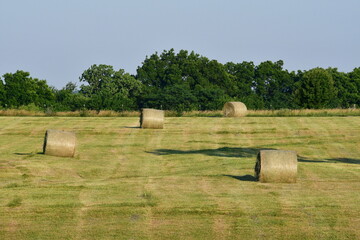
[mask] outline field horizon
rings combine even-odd
[[[139,117],[31,117],[5,116],[0,119],[0,239],[314,239],[360,239],[360,116],[332,117],[254,117],[234,118],[212,117],[165,117],[164,129],[139,129]],[[255,181],[254,170],[256,155],[260,149],[276,149],[297,151],[298,157],[298,181],[292,184],[274,183],[262,183]],[[46,129],[57,129],[77,132],[77,150],[74,158],[53,157],[41,154]]]
[[[124,111],[102,110],[98,111],[85,109],[76,111],[60,112],[56,112],[51,110],[39,111],[30,110],[25,106],[24,108],[14,109],[0,109],[0,116],[18,116],[49,117],[140,117],[140,111]],[[333,109],[288,109],[266,110],[247,110],[247,116],[250,117],[323,117],[346,116],[360,116],[360,108],[337,108]],[[221,110],[190,111],[177,112],[175,111],[165,110],[165,117],[223,117],[223,111]]]

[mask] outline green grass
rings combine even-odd
[[[200,117],[167,117],[163,130],[140,129],[138,117],[90,117],[84,118],[62,117],[0,117],[0,239],[360,239],[360,117],[250,117],[242,118]],[[297,184],[263,184],[253,180],[256,152],[264,148],[295,150],[299,156]],[[78,143],[76,156],[72,158],[54,157],[41,154],[45,129],[59,129],[76,131]]]

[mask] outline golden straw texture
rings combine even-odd
[[[74,132],[69,132],[57,130],[47,130],[45,134],[43,149],[44,154],[48,155],[64,157],[73,157],[75,153],[76,143],[76,136]]]
[[[226,102],[223,108],[223,113],[225,117],[241,117],[246,116],[247,112],[247,108],[245,104],[241,102]]]
[[[260,150],[257,156],[257,159],[255,167],[255,177],[261,182],[273,182],[288,183],[292,183],[296,182],[297,172],[297,155],[295,151],[277,150]]]
[[[141,113],[140,120],[140,124],[141,128],[161,129],[163,128],[164,122],[164,112],[163,110],[159,110],[153,109],[144,108]]]

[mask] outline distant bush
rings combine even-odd
[[[31,103],[27,105],[23,105],[18,108],[20,110],[30,111],[35,112],[42,112],[43,110],[43,109],[37,106],[33,103]]]

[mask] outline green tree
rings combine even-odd
[[[168,51],[163,51],[160,55],[156,53],[145,59],[142,66],[137,68],[137,74],[136,78],[142,82],[147,88],[141,100],[140,105],[145,106],[151,105],[155,107],[167,106],[169,104],[163,102],[158,96],[163,95],[176,88],[184,94],[177,95],[177,97],[185,97],[176,101],[185,102],[190,95],[199,94],[203,91],[199,89],[215,90],[216,94],[221,94],[217,89],[221,89],[226,95],[233,96],[236,92],[232,77],[226,71],[225,66],[215,60],[210,60],[193,52],[189,52],[185,50],[181,50],[176,54],[173,48]],[[193,108],[199,105],[195,101],[190,108]],[[212,104],[202,104],[202,106],[208,106],[213,108]],[[184,109],[188,109],[189,105],[183,103]],[[197,87],[198,89],[196,93],[194,92]],[[200,85],[203,88],[198,88]]]
[[[5,106],[5,88],[3,83],[0,77],[0,107]]]
[[[8,107],[18,107],[22,105],[27,105],[33,102],[35,98],[35,90],[33,82],[28,72],[21,71],[17,71],[17,72],[13,74],[11,73],[7,73],[3,75],[5,83],[6,103]]]
[[[89,100],[89,99],[79,92],[75,83],[70,82],[66,84],[66,85],[63,89],[59,90],[55,90],[55,98],[56,100],[54,106],[54,110],[59,111],[73,111],[83,109],[87,104]]]
[[[197,109],[200,110],[217,110],[222,109],[223,106],[226,102],[232,100],[229,96],[225,94],[225,91],[216,86],[209,87],[198,85],[195,87],[194,94],[195,98],[196,96],[197,102]]]
[[[54,95],[52,90],[47,84],[45,80],[40,80],[36,78],[31,78],[30,73],[19,70],[14,73],[7,73],[3,75],[5,83],[4,87],[6,94],[6,98],[5,103],[10,107],[18,107],[24,105],[28,105],[32,103],[39,107],[45,107],[50,104],[54,102]]]
[[[236,85],[236,96],[237,98],[241,98],[252,95],[254,93],[253,89],[253,85],[255,77],[255,66],[253,62],[245,62],[245,61],[241,63],[235,63],[229,62],[225,64],[226,71],[233,77],[234,85]]]
[[[176,111],[180,113],[184,111],[188,111],[196,109],[197,105],[197,100],[188,86],[179,84],[171,85],[166,87],[161,91],[151,92],[147,92],[142,99],[140,106],[143,107],[148,107]]]
[[[93,65],[88,69],[84,71],[80,78],[81,83],[86,81],[87,85],[81,85],[81,93],[90,98],[89,105],[90,108],[100,111],[101,109],[124,110],[136,109],[137,107],[136,102],[138,97],[142,91],[142,83],[129,74],[122,69],[115,71],[112,66],[100,64],[102,65]]]
[[[283,62],[284,61],[280,60],[276,62],[268,61],[260,63],[255,69],[255,78],[253,86],[252,86],[259,98],[263,101],[265,108],[270,109],[290,108],[294,108],[293,101],[293,93],[295,86],[293,80],[290,75],[287,71],[283,69]]]
[[[360,67],[357,67],[359,68],[355,68],[352,72],[351,71],[348,75],[351,83],[355,86],[356,90],[356,94],[352,95],[354,96],[354,101],[353,99],[354,104],[360,105]]]
[[[167,86],[162,93],[162,101],[163,109],[168,110],[173,110],[178,112],[189,111],[194,110],[196,107],[197,100],[188,86],[176,84],[176,85],[171,86]]]
[[[183,84],[189,86],[191,89],[196,83],[200,74],[199,71],[199,62],[201,61],[201,57],[193,52],[189,55],[187,51],[182,50],[176,55],[174,49],[170,49],[169,51],[164,50],[159,56],[158,53],[153,54],[149,57],[146,57],[141,67],[138,67],[137,72],[136,78],[142,82],[145,86],[152,88],[163,89],[168,86],[178,84]]]
[[[237,91],[237,87],[232,76],[228,73],[227,72],[225,66],[215,60],[211,60],[204,66],[203,67],[203,74],[204,78],[208,80],[212,86],[217,86],[224,90],[226,94],[232,97],[236,96]],[[205,86],[205,84],[202,85]]]
[[[331,101],[337,94],[336,90],[334,86],[334,82],[332,77],[330,73],[324,69],[320,68],[314,68],[304,73],[302,78],[299,83],[299,87],[295,95],[298,103],[300,107],[307,108],[314,108],[316,109],[329,107]]]
[[[356,85],[356,82],[352,80],[348,74],[341,72],[338,71],[337,68],[328,68],[327,70],[331,75],[334,81],[334,85],[337,90],[337,96],[331,100],[330,107],[340,107],[347,108],[357,103],[359,96],[359,92]]]
[[[255,66],[253,62],[245,62],[240,63],[235,63],[229,62],[225,64],[226,71],[228,72],[233,79],[234,85],[234,89],[235,93],[233,97],[234,100],[244,102],[249,109],[260,109],[264,108],[264,103],[263,99],[259,97],[256,93],[255,70]]]
[[[185,50],[180,50],[178,54],[176,54],[173,48],[168,51],[164,50],[159,56],[158,53],[153,54],[145,59],[141,67],[138,67],[136,78],[148,87],[160,89],[163,89],[168,86],[177,84],[189,86],[191,90],[198,84],[210,83],[208,82],[201,82],[208,80],[202,75],[204,75],[203,71],[204,67],[209,61],[208,59],[192,52],[190,54]]]
[[[33,78],[35,85],[35,90],[36,92],[35,97],[34,104],[40,107],[42,107],[46,108],[54,103],[55,98],[54,91],[52,87],[48,86],[45,80],[39,80],[35,78],[34,80]]]

